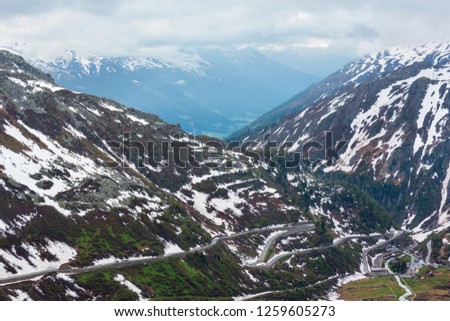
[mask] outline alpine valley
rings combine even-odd
[[[224,142],[205,136],[194,136],[154,115],[130,108],[109,99],[76,92],[63,88],[65,74],[61,72],[56,81],[48,74],[47,64],[39,69],[11,51],[0,51],[0,300],[282,300],[357,299],[449,299],[448,247],[450,220],[448,190],[450,180],[449,135],[449,106],[450,45],[440,44],[408,49],[397,48],[356,60],[325,79],[311,86],[230,137],[241,142],[257,142],[249,152],[226,146]],[[323,150],[316,149],[300,157],[317,158],[316,167],[283,165],[309,141],[323,142],[325,131],[333,132],[334,142],[347,141],[340,149],[340,161],[323,162]],[[350,297],[352,281],[364,282],[376,284],[362,295]],[[281,147],[268,160],[267,136]],[[396,284],[392,272],[404,278],[426,275],[420,280]],[[109,60],[100,64],[107,70],[113,62],[123,66],[125,62]],[[427,282],[430,270],[438,276],[440,282]],[[410,257],[408,269],[403,272],[403,262]]]
[[[149,57],[103,57],[82,54],[70,49],[66,55],[50,61],[44,61],[32,58],[28,59],[31,64],[52,75],[59,85],[73,90],[110,98],[143,111],[152,113],[171,123],[179,123],[183,129],[191,133],[212,135],[216,137],[224,137],[241,128],[286,99],[319,79],[315,76],[287,66],[268,57],[256,50],[248,48],[234,49],[205,48],[176,49],[172,59],[160,59]]]

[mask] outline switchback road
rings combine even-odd
[[[235,233],[230,235],[219,235],[213,238],[209,244],[186,251],[166,254],[160,256],[124,259],[120,259],[114,262],[98,264],[90,266],[78,268],[56,268],[43,270],[25,274],[11,276],[9,277],[0,279],[0,285],[2,285],[30,280],[45,275],[52,273],[78,274],[109,269],[120,269],[143,264],[147,264],[165,259],[171,257],[176,257],[181,258],[193,253],[203,252],[212,247],[219,242],[237,238],[246,235],[262,233],[267,232],[284,230],[289,234],[297,233],[314,230],[314,224],[302,222],[297,224],[276,226],[258,229],[253,229]]]

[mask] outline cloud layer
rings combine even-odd
[[[26,53],[46,59],[61,55],[64,50],[72,48],[82,52],[109,56],[114,55],[145,55],[155,52],[164,52],[175,47],[206,46],[250,46],[266,50],[295,50],[302,53],[318,52],[360,55],[395,45],[415,45],[432,41],[447,41],[450,28],[448,17],[450,2],[441,0],[427,1],[412,0],[408,1],[330,1],[317,1],[281,0],[274,1],[252,0],[230,1],[192,0],[177,1],[167,0],[163,1],[145,0],[123,1],[48,1],[0,0],[0,44],[5,45],[15,42],[26,42]]]

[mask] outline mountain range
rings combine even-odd
[[[27,63],[23,58],[5,51],[0,51],[0,195],[0,282],[13,284],[0,288],[0,298],[57,299],[137,299],[142,296],[148,298],[229,297],[271,289],[291,287],[325,280],[331,276],[352,273],[360,267],[361,248],[374,243],[370,238],[337,246],[354,235],[384,233],[396,225],[386,210],[360,189],[319,178],[313,172],[296,170],[288,171],[279,165],[272,167],[243,153],[218,147],[219,141],[203,136],[194,137],[155,116],[122,105],[111,100],[74,92],[58,86],[51,77]],[[317,262],[335,262],[335,267],[320,271],[299,263],[277,264],[277,258],[266,271],[264,265],[267,258],[314,246],[321,248],[315,255]],[[278,236],[296,234],[272,250],[270,246]],[[328,294],[325,289],[302,294],[304,298]],[[343,238],[333,247],[321,247],[332,243],[334,239]],[[157,261],[149,265],[137,264],[143,260]],[[306,224],[303,234],[296,224]],[[130,290],[130,282],[140,290]],[[298,272],[307,276],[299,281]],[[297,262],[302,257],[295,257],[290,262]],[[32,283],[37,276],[40,282]],[[189,159],[190,166],[183,165]]]
[[[432,44],[411,49],[395,48],[358,59],[301,92],[230,137],[232,144],[204,135],[192,135],[178,125],[169,124],[159,117],[108,99],[60,87],[62,78],[52,79],[48,63],[27,60],[9,51],[0,51],[0,232],[0,300],[170,300],[259,298],[277,300],[327,299],[344,278],[357,273],[369,274],[380,253],[377,248],[387,244],[402,248],[418,246],[422,255],[442,264],[450,255],[443,241],[449,231],[448,202],[449,166],[448,82],[450,45]],[[114,66],[111,58],[96,64],[93,58],[86,61],[74,56],[56,63],[69,71],[74,60],[74,70],[84,70],[79,79]],[[117,58],[116,64],[125,68],[175,70],[154,59]],[[304,145],[323,142],[326,131],[334,136],[322,149],[316,144],[305,153]],[[186,66],[190,73],[202,73],[202,59],[196,67]],[[332,149],[336,157],[329,162],[326,155]],[[298,156],[301,161],[292,166],[285,166]],[[72,77],[75,72],[63,74]]]
[[[60,85],[72,90],[110,98],[129,106],[158,115],[167,122],[180,124],[183,129],[194,134],[206,134],[217,137],[225,137],[265,113],[273,106],[285,100],[303,88],[318,80],[317,76],[300,71],[269,58],[258,51],[250,48],[233,49],[201,48],[179,49],[176,58],[169,60],[141,57],[101,57],[93,55],[83,55],[71,50],[64,56],[51,61],[44,61],[30,57],[29,62],[52,76]]]
[[[396,47],[355,60],[328,77],[304,90],[285,103],[274,109],[229,138],[261,142],[268,134],[278,143],[290,141],[289,152],[299,152],[308,141],[323,141],[324,132],[333,132],[334,140],[348,142],[341,150],[341,161],[333,164],[323,164],[321,170],[327,174],[346,178],[357,184],[385,205],[405,227],[419,234],[424,231],[443,230],[450,226],[450,201],[449,192],[450,170],[449,146],[450,128],[449,116],[450,108],[450,44],[434,43],[412,48]]]

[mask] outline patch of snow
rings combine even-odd
[[[9,227],[4,221],[0,219],[0,233],[6,232],[9,228]]]
[[[66,289],[65,294],[66,292],[66,295],[73,298],[77,298],[79,297],[77,293],[74,291],[70,289]]]
[[[122,112],[124,111],[112,105],[102,101],[99,105],[104,108],[111,111],[116,112]]]
[[[345,276],[341,278],[338,278],[336,286],[338,288],[345,284],[363,279],[368,278],[362,273],[359,272],[354,274]],[[339,299],[339,295],[336,290],[334,290],[328,294],[328,299],[334,301]]]
[[[105,265],[119,262],[121,260],[113,256],[111,256],[107,258],[103,258],[98,260],[93,261],[93,265]]]
[[[259,283],[260,281],[256,278],[246,269],[244,269],[244,271],[248,277],[249,277],[251,281],[255,283]]]
[[[69,275],[64,273],[59,273],[55,276],[58,278],[67,282],[72,283],[74,282],[73,278]]]
[[[64,263],[66,263],[73,259],[76,255],[76,251],[66,244],[58,241],[51,241],[47,240],[48,244],[45,249],[50,253],[54,255],[56,259],[55,261],[49,261],[46,259],[42,259],[39,254],[41,250],[30,244],[22,244],[22,246],[29,254],[28,260],[19,256],[13,249],[12,252],[0,249],[0,255],[12,266],[18,271],[18,274],[24,274],[58,268]],[[14,275],[14,273],[8,272],[2,263],[0,263],[0,277],[5,277]]]
[[[448,109],[444,107],[444,100],[447,96],[445,95],[440,96],[439,91],[443,83],[438,82],[437,84],[430,84],[424,97],[417,122],[419,128],[424,126],[425,117],[429,115],[429,122],[431,119],[431,123],[428,126],[427,135],[422,152],[422,160],[427,152],[431,153],[434,145],[443,135],[445,123],[448,121]]]
[[[59,87],[52,84],[48,82],[40,80],[28,80],[27,83],[29,87],[30,85],[33,89],[33,92],[39,91],[43,89],[46,89],[51,91],[54,92],[61,90],[63,90],[66,88]]]
[[[420,135],[418,133],[417,135],[414,142],[413,149],[413,154],[415,155],[420,149],[420,148],[424,146],[425,144],[422,139]]]
[[[33,129],[19,121],[20,128],[13,126],[7,122],[4,125],[6,135],[10,136],[14,138],[27,148],[22,152],[17,152],[8,149],[4,146],[0,146],[0,163],[4,168],[3,172],[17,182],[25,186],[44,198],[44,203],[54,207],[63,214],[70,215],[70,211],[63,209],[59,205],[53,198],[57,194],[64,191],[73,186],[87,177],[91,177],[96,174],[110,176],[112,170],[97,166],[94,161],[84,156],[73,153],[60,145],[55,141],[38,131]],[[30,177],[34,174],[38,173],[43,169],[49,170],[53,168],[60,169],[70,174],[59,177],[53,177],[51,180],[53,184],[51,188],[46,190],[38,187],[37,181]],[[35,136],[39,139],[32,140],[27,137],[26,132]]]
[[[165,255],[170,254],[181,253],[185,252],[179,246],[170,242],[165,242],[165,246],[164,251]]]
[[[12,77],[7,77],[10,81],[21,87],[26,88],[27,86],[27,84],[23,81],[19,79]]]
[[[439,216],[438,223],[440,225],[444,224],[447,221],[448,217],[448,211],[444,211],[444,208],[446,204],[449,190],[450,176],[450,165],[449,163],[446,174],[442,184],[441,195],[441,201],[438,213]]]
[[[426,221],[432,218],[434,216],[429,216],[429,217],[420,223],[417,227],[413,229],[411,237],[418,242],[422,242],[423,241],[430,235],[434,233],[438,233],[445,230],[450,227],[450,221],[448,221],[442,225],[437,228],[426,231],[422,231],[421,225]]]
[[[11,300],[14,301],[33,301],[29,295],[25,292],[19,289],[14,290],[15,294],[11,295],[10,296]]]
[[[193,194],[192,200],[194,203],[194,208],[201,214],[213,222],[217,225],[223,225],[221,224],[226,222],[225,221],[217,216],[215,211],[210,212],[208,211],[207,206],[208,195],[204,193],[191,189],[191,190]],[[180,191],[179,190],[176,194],[176,195],[179,199],[184,200],[186,201],[190,199]]]
[[[353,96],[346,93],[344,94],[336,97],[327,104],[326,103],[325,107],[328,108],[326,113],[319,119],[318,124],[319,124],[325,119],[329,116],[337,111],[339,107],[340,107],[344,106],[347,101],[348,100]]]
[[[239,296],[233,297],[233,300],[236,301],[241,301],[250,300],[250,299],[262,296],[268,294],[282,292],[280,291],[267,291],[263,292],[255,294],[245,294],[241,296]]]
[[[123,275],[119,274],[117,274],[114,278],[115,281],[125,286],[131,291],[137,294],[139,299],[139,301],[144,301],[149,300],[142,295],[142,290],[141,290],[135,285],[126,279],[125,278]]]
[[[139,124],[146,126],[150,124],[146,121],[142,119],[141,119],[129,114],[128,114],[125,116],[134,122],[141,123]]]
[[[401,127],[398,131],[393,134],[387,143],[388,146],[386,151],[387,155],[385,159],[385,160],[389,160],[394,151],[400,147],[403,143],[403,139],[402,139],[405,133]]]
[[[81,132],[74,128],[69,124],[66,124],[65,130],[70,133],[74,136],[81,139],[86,139],[86,136]]]
[[[103,116],[102,115],[102,113],[95,109],[87,107],[85,107],[86,109],[87,110],[92,113],[99,117]]]

